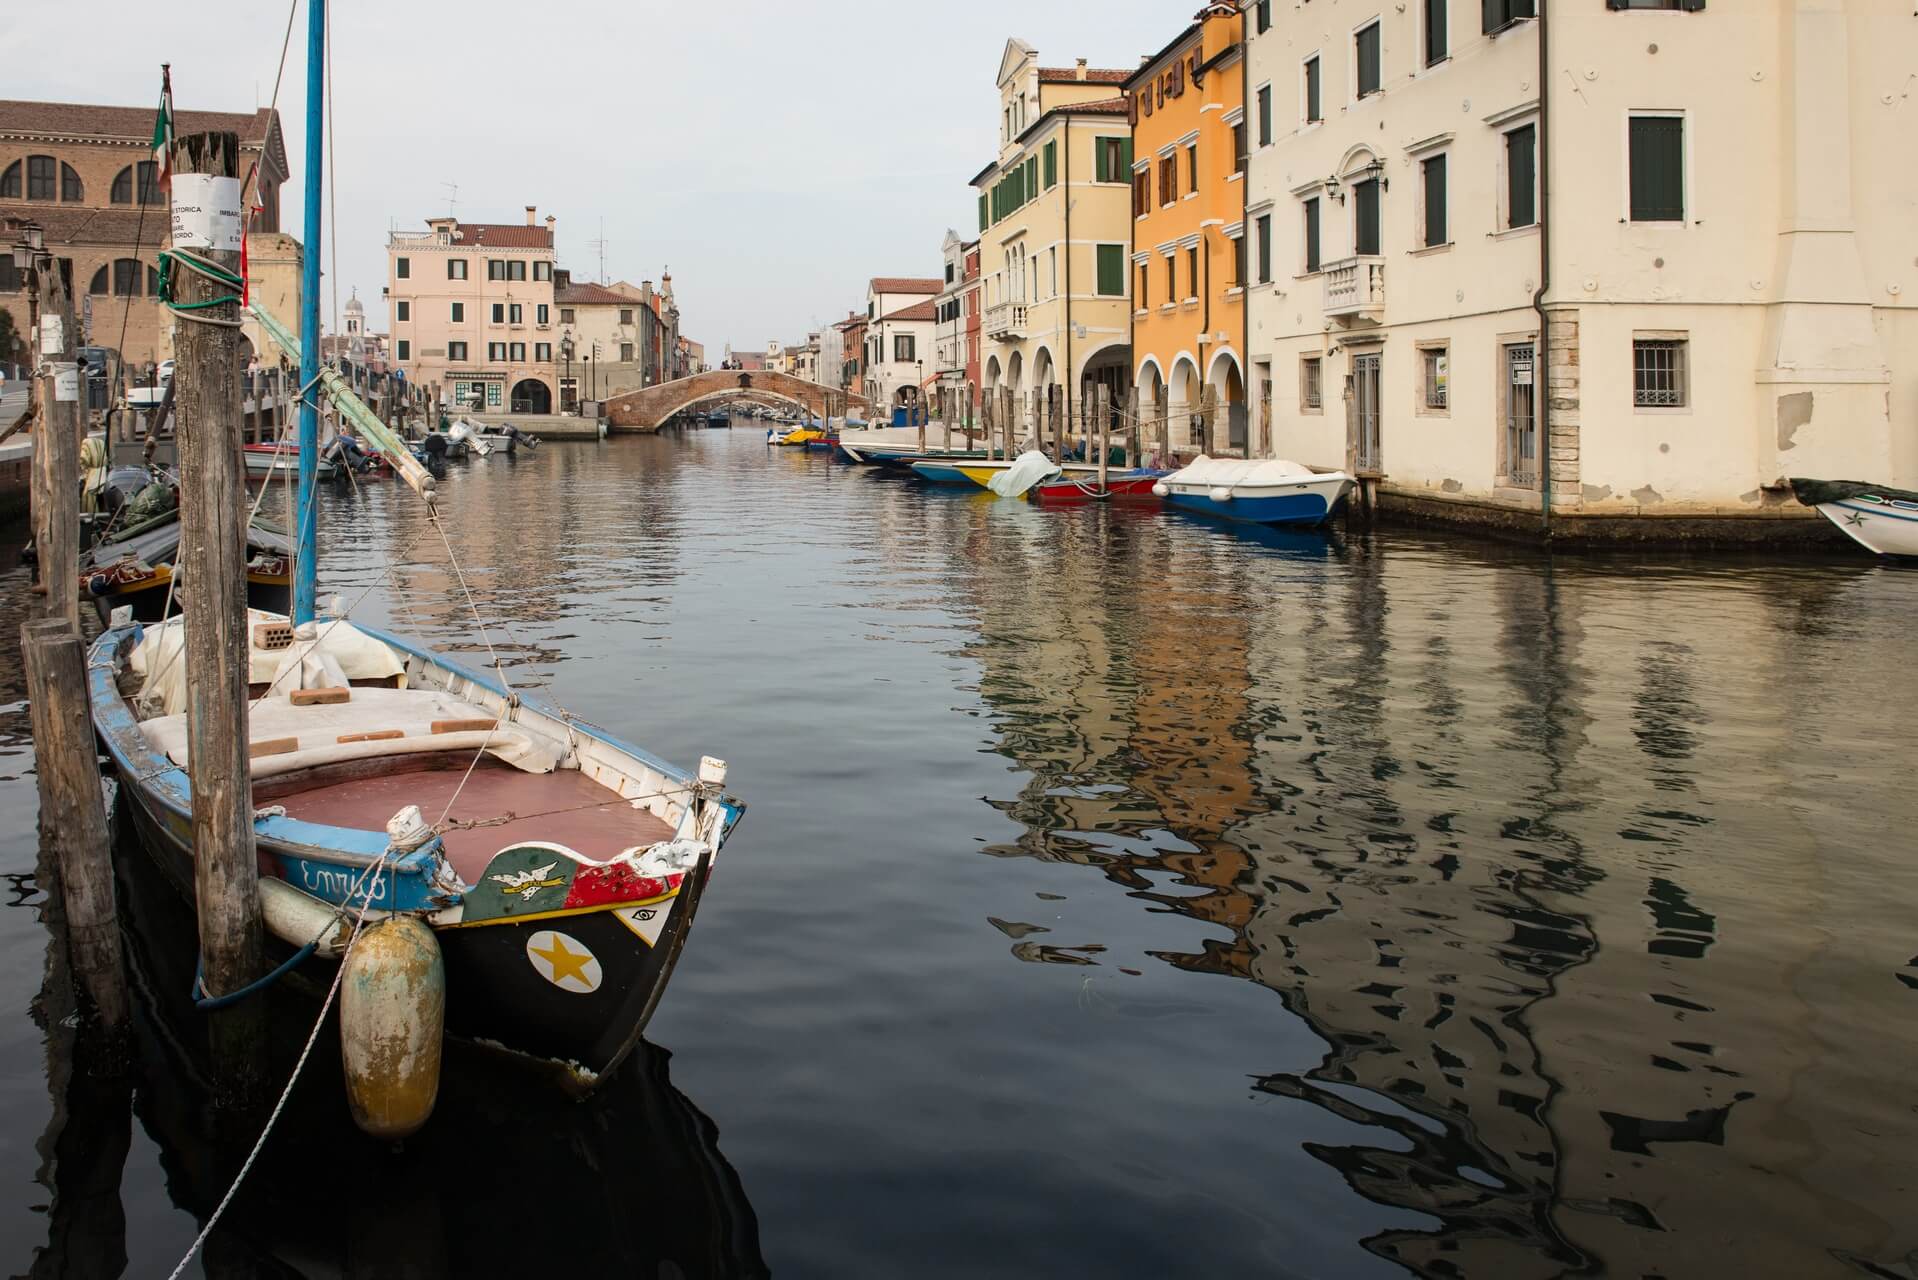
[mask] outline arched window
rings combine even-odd
[[[108,292],[108,267],[103,265],[93,275],[88,291],[91,296],[105,296]]]
[[[22,161],[16,161],[0,174],[0,198],[19,199],[21,195],[22,171],[23,165]]]
[[[63,161],[60,166],[61,202],[84,202],[84,185],[75,170]]]
[[[148,205],[160,203],[160,195],[157,184],[157,170],[155,162],[145,161],[124,168],[116,175],[110,190],[110,202],[116,204],[130,204],[135,202],[135,185],[136,175],[139,184],[138,203]]]
[[[145,295],[153,296],[158,294],[158,275],[152,267],[144,267],[138,259],[122,258],[98,269],[92,278],[88,292],[96,297],[109,293],[109,270],[111,274],[111,292],[114,296],[137,297]]]
[[[46,155],[27,156],[27,184],[26,199],[40,201],[54,201],[56,192],[55,185],[56,162],[54,157]]]

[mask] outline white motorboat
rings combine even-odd
[[[1918,493],[1854,481],[1826,481],[1793,477],[1790,481],[1798,501],[1817,510],[1852,539],[1874,553],[1887,556],[1918,557]]]
[[[1282,459],[1248,460],[1210,458],[1202,455],[1187,466],[1161,478],[1152,491],[1174,507],[1237,520],[1269,525],[1292,524],[1317,525],[1327,519],[1354,486],[1354,479],[1343,471],[1317,472],[1302,464]]]

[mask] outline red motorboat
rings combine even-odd
[[[1096,476],[1069,473],[1037,485],[1029,492],[1032,500],[1051,505],[1110,500],[1133,502],[1159,502],[1152,488],[1163,473],[1143,470],[1110,471],[1103,494],[1099,488]]]

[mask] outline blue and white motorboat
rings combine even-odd
[[[1355,485],[1354,479],[1344,471],[1316,472],[1300,463],[1278,459],[1250,460],[1210,458],[1202,455],[1189,465],[1161,478],[1152,491],[1173,507],[1239,521],[1270,525],[1318,525],[1327,519]]]
[[[1790,482],[1799,503],[1813,507],[1860,545],[1881,556],[1918,557],[1918,493],[1856,481],[1828,481],[1794,478]]]

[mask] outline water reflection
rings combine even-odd
[[[1782,662],[1766,620],[1771,592],[1689,582],[1687,609],[1661,609],[1604,565],[1510,559],[1415,541],[1257,545],[1109,513],[1032,546],[1004,536],[966,550],[991,566],[972,575],[981,695],[993,710],[996,745],[1025,781],[996,804],[1024,827],[993,852],[1094,866],[1141,903],[1227,931],[1192,950],[1154,952],[1168,966],[1258,982],[1325,1041],[1317,1064],[1260,1075],[1257,1090],[1345,1121],[1349,1139],[1302,1144],[1358,1194],[1428,1224],[1373,1233],[1363,1247],[1418,1274],[1526,1276],[1584,1272],[1811,1274],[1842,1252],[1900,1276],[1912,1238],[1911,1102],[1803,1095],[1808,1072],[1836,1086],[1850,1063],[1820,1048],[1812,1022],[1894,1026],[1905,1050],[1918,1045],[1886,982],[1845,983],[1846,1009],[1809,1003],[1804,978],[1829,958],[1826,926],[1797,914],[1828,840],[1758,791],[1826,764],[1763,711],[1765,693],[1789,678],[1796,699],[1860,692],[1847,673]],[[1746,1248],[1725,1225],[1759,1204],[1790,1219]],[[1845,755],[1858,791],[1895,785],[1895,770]],[[1886,914],[1874,911],[1873,950],[1896,947]],[[1889,864],[1866,853],[1851,870],[1867,883]],[[1080,963],[1098,963],[1100,938],[1075,938]],[[1022,940],[1019,959],[1060,959]]]

